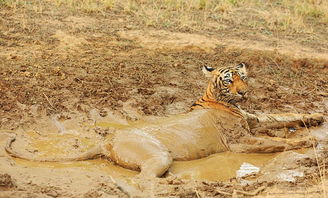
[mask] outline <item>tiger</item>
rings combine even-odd
[[[240,101],[245,98],[245,94],[248,92],[247,75],[246,67],[244,63],[243,63],[233,67],[226,67],[218,69],[215,69],[211,67],[205,66],[202,69],[203,72],[207,77],[211,78],[209,82],[204,95],[191,106],[191,110],[197,109],[210,108],[215,108],[219,104],[225,104],[223,105],[229,108],[227,110],[232,112],[237,115],[241,115],[240,107],[236,108],[236,103]],[[211,79],[212,75],[215,77]]]
[[[11,137],[8,141],[5,149],[9,155],[13,157],[42,162],[53,162],[76,161],[91,159],[102,155],[116,164],[128,169],[140,171],[139,177],[160,177],[166,173],[174,160],[192,160],[202,158],[216,153],[228,151],[234,152],[253,153],[264,153],[279,152],[312,146],[315,141],[311,136],[292,139],[276,137],[263,137],[257,136],[252,133],[252,129],[257,128],[262,124],[273,129],[303,125],[309,126],[322,124],[323,120],[323,115],[318,113],[312,114],[296,114],[292,113],[272,114],[263,114],[255,115],[242,110],[238,104],[247,97],[249,88],[247,74],[247,67],[245,63],[241,63],[233,66],[218,68],[214,68],[206,66],[202,67],[203,72],[209,79],[205,92],[202,97],[195,102],[191,107],[191,111],[181,114],[169,116],[155,120],[148,121],[148,123],[138,128],[131,126],[130,128],[119,130],[109,135],[103,143],[84,153],[77,157],[63,158],[50,158],[40,159],[22,154],[15,151],[11,146],[17,137]]]

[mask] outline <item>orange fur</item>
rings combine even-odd
[[[238,69],[234,67],[227,67],[229,68],[216,69],[210,72],[212,77],[208,84],[205,92],[203,96],[192,105],[191,110],[196,109],[207,109],[211,108],[214,109],[223,110],[231,113],[240,117],[243,117],[243,115],[238,108],[234,104],[230,104],[229,102],[221,100],[216,98],[215,94],[219,91],[217,86],[220,86],[220,88],[225,87],[229,89],[230,94],[238,96],[240,95],[240,93],[244,95],[248,89],[248,85],[246,81],[242,80],[238,73]],[[231,79],[232,83],[226,86],[222,83],[223,79],[222,77],[224,71],[226,73],[230,71],[232,75]]]

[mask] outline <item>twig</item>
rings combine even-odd
[[[118,189],[125,194],[130,198],[131,197],[129,193],[123,189],[123,187],[119,185],[118,184],[114,179],[112,176],[109,176],[111,180]]]
[[[220,194],[225,195],[231,196],[233,194],[226,192],[216,189],[216,193]]]
[[[240,194],[241,194],[249,196],[254,196],[258,194],[259,192],[263,191],[266,187],[267,186],[262,186],[260,187],[254,191],[252,192],[242,191],[238,190],[234,190],[232,196],[233,197],[237,197],[238,192]]]
[[[328,93],[326,92],[320,92],[317,94],[324,97],[328,97]]]
[[[322,189],[323,197],[326,197],[326,190],[324,184],[324,177],[325,175],[322,169],[321,167],[320,169],[320,164],[319,155],[317,151],[317,147],[316,149],[315,144],[313,144],[313,148],[315,157],[318,167],[320,180],[321,180]],[[323,167],[325,167],[325,164],[323,164]]]
[[[44,92],[43,94],[49,104],[52,108],[52,109],[56,110],[56,108],[54,108],[54,107],[50,101],[48,97]]]
[[[278,68],[279,66],[279,65],[273,58],[269,57],[274,63]]]
[[[177,180],[182,183],[183,183],[183,180],[171,172],[168,172],[169,175],[175,177],[173,178]]]
[[[201,198],[201,196],[200,196],[198,191],[197,190],[196,188],[195,191],[197,198]]]

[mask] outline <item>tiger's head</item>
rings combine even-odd
[[[246,65],[243,62],[235,66],[220,68],[215,69],[215,68],[205,66],[201,69],[207,77],[211,78],[208,85],[206,92],[204,96],[211,97],[217,101],[223,101],[228,103],[233,104],[242,100],[245,98],[248,90]]]

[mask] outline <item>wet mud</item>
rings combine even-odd
[[[35,162],[9,157],[5,152],[1,151],[5,173],[3,177],[2,186],[10,196],[21,196],[22,192],[16,194],[17,186],[26,186],[35,185],[42,189],[46,186],[60,186],[53,192],[60,196],[86,196],[94,190],[101,197],[102,191],[96,189],[105,182],[112,185],[109,192],[116,195],[120,193],[124,196],[147,196],[151,194],[155,196],[183,196],[196,195],[200,193],[204,196],[233,196],[233,194],[248,195],[257,194],[269,184],[290,183],[296,183],[310,180],[308,175],[312,175],[317,169],[317,161],[325,157],[324,150],[326,138],[328,134],[326,130],[327,125],[308,130],[321,141],[315,149],[310,148],[280,153],[259,154],[253,153],[248,154],[225,152],[217,153],[201,159],[185,161],[174,161],[167,173],[161,178],[150,179],[137,177],[139,172],[124,168],[105,158],[76,162]],[[13,146],[16,150],[37,158],[50,157],[71,157],[87,150],[105,140],[104,137],[111,133],[128,128],[138,128],[150,123],[154,123],[154,117],[138,121],[120,122],[99,116],[99,122],[94,123],[90,120],[78,119],[61,122],[52,118],[40,119],[40,125],[20,136]],[[14,133],[19,134],[19,130],[15,131],[2,130],[0,134],[2,138],[1,145],[5,145],[7,139]],[[85,191],[81,191],[80,186],[89,186]],[[28,181],[19,181],[22,177],[29,178]],[[245,190],[245,185],[254,187]],[[66,184],[66,188],[62,188],[62,184]],[[49,178],[44,175],[51,175]]]
[[[232,38],[226,35],[216,36],[194,32],[172,32],[168,30],[153,30],[145,32],[144,27],[127,28],[125,24],[119,20],[117,15],[104,16],[95,14],[86,15],[79,13],[73,14],[65,9],[55,12],[46,8],[42,16],[33,11],[27,12],[23,22],[21,16],[11,8],[6,7],[0,11],[1,19],[0,28],[4,31],[0,35],[0,197],[134,197],[242,197],[247,196],[270,197],[324,197],[328,184],[326,180],[328,124],[315,128],[268,130],[260,135],[296,138],[311,134],[318,140],[318,144],[309,149],[267,154],[240,154],[228,152],[217,153],[197,160],[181,161],[174,161],[167,173],[161,178],[149,179],[137,177],[138,172],[123,168],[106,158],[75,162],[56,163],[52,162],[33,162],[10,157],[3,149],[8,139],[13,133],[17,134],[17,140],[12,147],[19,152],[34,157],[69,157],[76,156],[101,143],[114,132],[131,128],[138,128],[166,117],[187,112],[192,104],[203,94],[207,81],[200,71],[202,64],[216,67],[245,62],[249,69],[249,83],[251,91],[248,95],[248,99],[240,104],[243,109],[251,113],[323,113],[327,121],[328,103],[328,58],[326,51],[312,50],[313,46],[295,44],[290,39],[283,42],[276,48],[270,47],[273,41],[268,42],[259,40],[252,46],[255,41],[241,34]]]

